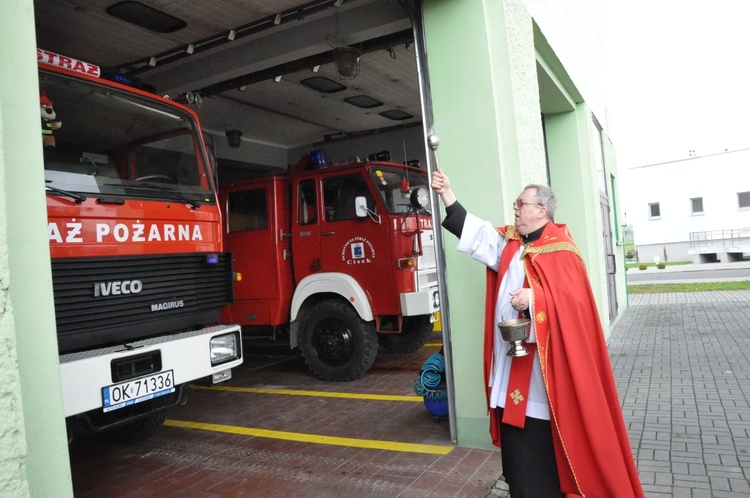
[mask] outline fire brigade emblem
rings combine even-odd
[[[351,253],[352,259],[361,259],[365,257],[364,252],[364,244],[360,242],[356,243],[352,243],[351,246]]]
[[[371,263],[375,256],[375,251],[371,242],[361,237],[355,237],[348,240],[343,247],[341,254],[341,261],[348,265],[364,264]]]

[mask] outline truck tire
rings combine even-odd
[[[378,338],[379,342],[388,352],[395,353],[413,353],[422,348],[430,336],[433,330],[433,326],[428,315],[422,315],[418,316],[404,317],[401,333],[391,334],[381,333]]]
[[[157,433],[164,423],[166,419],[166,410],[159,410],[136,420],[135,421],[107,431],[103,435],[112,442],[132,444],[148,439]]]
[[[362,320],[356,311],[349,303],[338,300],[325,300],[315,305],[305,314],[300,326],[300,347],[303,358],[313,374],[323,380],[336,381],[350,381],[361,377],[372,365],[377,354],[378,343],[377,336],[373,323]]]

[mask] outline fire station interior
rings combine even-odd
[[[416,3],[393,0],[211,0],[204,2],[94,0],[82,3],[71,0],[34,0],[38,47],[101,66],[139,81],[144,88],[187,104],[198,114],[204,132],[216,153],[220,189],[239,181],[289,169],[307,154],[322,154],[331,165],[377,157],[401,163],[426,165],[417,54],[409,11]],[[426,369],[435,372],[434,355],[442,350],[440,321],[424,346],[412,353],[390,353],[381,347],[371,368],[362,377],[346,383],[321,380],[309,371],[298,349],[292,350],[284,328],[243,335],[244,361],[229,381],[214,386],[192,385],[185,406],[169,410],[166,423],[155,436],[134,444],[115,444],[102,437],[78,438],[69,444],[75,496],[236,496],[392,496],[429,487],[424,475],[450,478],[450,489],[462,496],[482,496],[499,472],[499,458],[492,452],[454,447],[444,401],[416,393],[415,384]]]
[[[197,5],[162,1],[163,11],[149,12],[135,2],[99,0],[80,5],[76,2],[36,0],[37,45],[41,48],[98,64],[141,81],[160,95],[184,102],[193,95],[190,106],[198,112],[204,131],[214,138],[219,160],[220,177],[223,182],[288,166],[313,149],[324,149],[333,163],[388,150],[394,159],[423,159],[421,107],[411,21],[404,7],[396,0],[313,1],[277,0],[270,2],[209,1]]]

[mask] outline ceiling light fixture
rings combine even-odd
[[[229,148],[237,148],[241,146],[241,141],[242,131],[233,129],[227,131],[225,135],[226,135],[228,142]]]
[[[106,12],[110,15],[117,18],[157,33],[171,33],[187,27],[187,23],[183,20],[144,4],[138,1],[132,1],[128,0],[118,2],[106,8]]]
[[[333,49],[333,55],[335,63],[335,67],[340,79],[353,79],[357,77],[360,71],[360,62],[361,52],[358,48],[347,45],[343,40],[339,39],[339,12],[337,7],[334,15],[335,27],[335,32],[333,36],[326,34],[326,40]]]
[[[335,67],[340,79],[353,79],[357,77],[360,71],[360,61],[361,51],[355,47],[347,46],[334,49]]]
[[[305,86],[321,93],[327,94],[339,92],[347,89],[348,88],[344,85],[328,78],[321,76],[317,76],[302,80],[299,83]]]
[[[358,95],[349,97],[342,99],[346,102],[350,104],[364,109],[368,109],[378,107],[384,105],[384,103],[378,100],[368,96],[364,95]]]
[[[381,112],[378,114],[390,120],[400,121],[407,120],[413,118],[414,116],[410,114],[400,110],[396,109],[397,110],[393,110]]]

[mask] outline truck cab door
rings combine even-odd
[[[225,242],[225,249],[233,254],[235,272],[242,273],[242,280],[235,283],[234,302],[230,307],[232,321],[244,325],[278,325],[287,322],[293,288],[288,219],[288,188],[286,183],[277,179],[241,187],[228,189],[223,200],[227,227]]]
[[[320,196],[317,179],[313,178],[303,178],[295,181],[293,185],[295,202],[293,208],[292,234],[294,257],[294,272],[296,282],[311,274],[320,272],[322,268],[320,241],[320,220],[322,213],[319,200]]]
[[[390,264],[390,246],[389,231],[382,213],[376,213],[379,209],[368,180],[360,170],[353,173],[325,176],[321,178],[324,206],[324,219],[320,222],[321,231],[320,244],[322,268],[324,272],[340,272],[352,276],[369,296],[375,314],[397,314],[398,307],[392,275],[394,270]],[[356,197],[364,197],[371,215],[360,217],[356,211]]]

